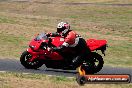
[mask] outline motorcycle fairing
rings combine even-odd
[[[41,40],[39,41],[35,41],[34,39],[30,42],[29,47],[31,48],[35,51],[39,50],[40,46],[43,41]]]
[[[89,39],[85,42],[87,42],[87,45],[90,49],[92,51],[96,50],[106,45],[107,43],[107,41],[105,40],[99,40],[93,39]]]

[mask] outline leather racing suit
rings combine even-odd
[[[91,51],[90,50],[87,46],[87,44],[85,40],[79,35],[75,32],[71,30],[70,30],[64,35],[61,33],[52,33],[51,35],[52,37],[59,36],[63,36],[64,38],[64,42],[61,46],[57,47],[55,47],[54,46],[53,51],[59,51],[57,52],[61,51],[66,47],[76,48],[75,49],[78,55],[77,56],[77,57],[72,60],[72,64],[75,68],[78,67],[87,56],[88,55],[89,55]]]

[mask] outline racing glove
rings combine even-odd
[[[62,36],[57,32],[55,33],[49,33],[45,34],[48,36],[46,37],[51,37]]]
[[[58,52],[63,50],[66,46],[62,45],[58,47],[53,47],[53,50],[51,51],[58,51]]]

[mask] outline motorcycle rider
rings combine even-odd
[[[72,60],[72,66],[76,67],[80,65],[84,58],[86,58],[89,54],[90,56],[90,50],[87,46],[87,44],[85,40],[79,35],[74,31],[70,29],[70,24],[66,22],[60,22],[57,26],[57,32],[55,33],[49,33],[48,36],[50,35],[51,36],[55,36],[53,37],[57,36],[61,36],[64,37],[64,42],[61,46],[57,47],[55,47],[51,50],[54,51],[60,51],[67,47],[75,48],[76,52],[78,52],[78,53],[77,57]]]

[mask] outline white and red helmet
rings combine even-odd
[[[69,24],[66,22],[60,22],[59,24],[58,22],[57,28],[57,32],[60,33],[66,33],[70,28],[70,24]]]

